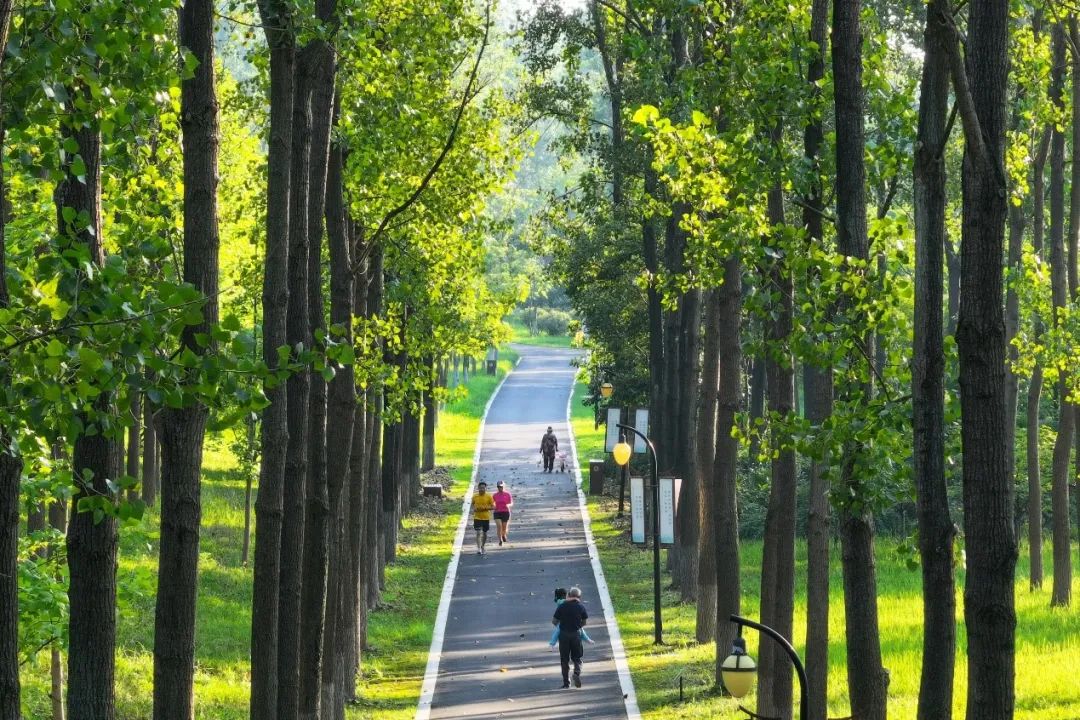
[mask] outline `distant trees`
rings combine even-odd
[[[520,150],[504,141],[504,124],[517,107],[480,77],[492,18],[468,2],[302,4],[278,0],[259,3],[255,15],[220,16],[209,2],[184,3],[62,3],[52,12],[0,3],[0,29],[14,28],[2,67],[6,174],[0,281],[0,401],[0,513],[5,519],[0,551],[0,684],[4,719],[19,715],[19,663],[50,645],[69,649],[68,716],[99,719],[115,717],[117,551],[121,535],[156,500],[161,477],[159,570],[154,623],[154,717],[189,717],[195,712],[194,671],[203,449],[209,432],[235,427],[246,440],[243,463],[262,462],[257,493],[252,649],[252,718],[341,717],[352,694],[366,632],[365,611],[379,600],[379,576],[392,554],[394,533],[419,491],[420,408],[449,398],[436,369],[452,354],[479,355],[504,336],[501,320],[520,293],[488,284],[484,252],[497,220],[486,206],[516,162]],[[65,577],[41,572],[19,535],[19,507],[49,505],[73,492]],[[50,617],[48,623],[19,622],[17,577],[34,577],[68,591],[69,606],[27,608]],[[391,513],[378,517],[383,425],[405,440],[402,459],[387,458],[387,469],[407,468],[409,480],[395,481]],[[265,28],[244,38],[217,31],[254,24]],[[38,528],[32,542],[55,543],[54,532]],[[326,256],[330,257],[329,304],[324,284]],[[236,43],[245,42],[254,62],[243,60]],[[378,543],[392,551],[381,556],[364,550]],[[70,610],[69,629],[56,624]]]
[[[751,513],[764,536],[761,613],[764,621],[791,633],[789,603],[794,581],[784,550],[804,526],[808,541],[808,639],[812,716],[825,717],[830,507],[843,548],[851,711],[859,717],[885,717],[888,680],[877,635],[874,538],[879,521],[892,536],[907,532],[909,512],[919,521],[918,546],[924,581],[926,656],[919,710],[921,717],[945,717],[953,705],[955,518],[962,522],[967,559],[967,628],[982,634],[969,648],[969,670],[997,689],[977,702],[987,712],[1013,691],[1004,678],[1012,652],[1008,615],[972,614],[985,602],[1011,609],[1017,526],[1016,477],[1026,463],[1033,589],[1041,583],[1042,493],[1039,429],[1057,422],[1054,519],[1058,549],[1068,545],[1067,466],[1076,432],[1071,419],[1077,384],[1068,371],[1077,346],[1069,272],[1077,274],[1065,227],[1064,169],[1071,135],[1063,88],[1074,67],[1064,55],[1071,26],[1060,22],[1053,58],[1042,7],[1002,29],[1006,11],[996,2],[961,12],[950,3],[930,3],[922,30],[912,18],[847,1],[790,4],[709,2],[682,9],[663,3],[592,3],[578,14],[544,2],[524,29],[524,59],[537,81],[529,96],[535,111],[565,123],[565,145],[588,165],[575,194],[552,196],[544,243],[576,309],[590,329],[590,380],[616,383],[616,404],[651,406],[660,455],[687,457],[675,407],[687,397],[705,426],[720,407],[713,448],[695,432],[696,463],[715,462],[715,483],[700,468],[679,468],[703,491],[684,493],[683,517],[721,524],[718,490],[769,495],[763,525],[756,504]],[[759,713],[790,715],[790,668],[762,648]],[[668,333],[696,332],[702,321],[705,359],[700,371],[678,365]],[[1045,159],[1050,158],[1051,274],[1042,267]],[[715,315],[737,256],[743,303],[725,305],[735,316]],[[686,30],[693,72],[672,73],[671,39]],[[747,359],[731,369],[711,333],[738,346]],[[735,556],[736,538],[712,527],[718,558]],[[582,99],[582,84],[591,81],[605,92],[603,113]],[[1043,373],[1058,386],[1058,400],[1040,408]],[[751,459],[741,462],[724,443],[733,435],[751,449]],[[1070,560],[1060,550],[1053,565],[1064,589]],[[1026,425],[1027,449],[1012,452],[1015,425]],[[905,43],[925,46],[918,61],[894,49]],[[808,499],[792,491],[802,468],[809,482]],[[687,311],[686,297],[700,287],[705,305]],[[671,579],[683,582],[682,549],[677,550]],[[950,218],[962,218],[962,240],[957,253]],[[714,616],[699,607],[699,639]],[[963,190],[949,183],[948,168],[961,169]],[[727,652],[728,639],[717,629],[718,660]],[[1012,69],[992,59],[1009,47]],[[713,364],[718,362],[718,400],[713,400]],[[721,618],[733,602],[716,597]],[[700,584],[701,598],[713,598],[711,586]],[[1009,245],[1000,241],[1008,214]],[[735,377],[726,400],[724,377]],[[645,207],[637,217],[619,209]]]

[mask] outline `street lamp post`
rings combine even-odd
[[[756,666],[746,653],[742,632],[743,627],[753,628],[775,640],[785,651],[794,665],[800,684],[800,720],[808,720],[808,708],[807,676],[803,665],[797,653],[789,641],[772,628],[737,615],[731,615],[729,619],[738,626],[739,635],[736,639],[731,653],[722,665],[722,678],[729,693],[738,700],[748,693],[753,684],[753,675],[756,671]]]
[[[618,423],[617,426],[624,434],[628,431],[641,438],[648,448],[652,462],[652,491],[653,507],[652,512],[654,608],[654,644],[663,644],[663,635],[661,605],[660,550],[659,517],[659,489],[658,466],[655,448],[650,439],[634,427]],[[625,440],[625,434],[624,439],[616,446],[613,453],[615,460],[619,465],[624,466],[628,463],[633,450]]]

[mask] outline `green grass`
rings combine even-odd
[[[348,711],[351,720],[412,718],[418,699],[440,593],[472,460],[481,414],[496,385],[517,359],[513,351],[503,350],[498,377],[475,375],[468,384],[468,393],[448,404],[441,416],[437,433],[438,463],[449,467],[456,484],[442,504],[406,519],[397,562],[387,569],[387,587],[382,604],[369,618],[369,645],[362,662],[361,705]],[[233,473],[234,459],[220,437],[207,443],[204,462],[203,511],[196,637],[196,718],[203,720],[242,720],[248,717],[252,568],[239,565],[244,509],[244,485]],[[152,507],[141,522],[122,528],[118,580],[117,720],[144,720],[152,715],[153,621],[156,588],[158,512]],[[27,718],[50,718],[48,652],[40,652],[35,661],[22,668],[24,712]]]
[[[510,342],[522,345],[531,346],[565,348],[571,348],[573,338],[568,335],[562,335],[552,336],[543,334],[533,335],[525,325],[515,321],[507,321],[512,330],[512,336]]]
[[[734,701],[716,696],[711,690],[715,645],[694,642],[695,606],[680,603],[675,592],[665,589],[663,599],[666,648],[652,646],[652,610],[651,555],[629,544],[627,519],[615,518],[616,503],[611,498],[588,497],[593,530],[611,592],[643,716],[654,719],[678,717],[683,720],[746,717],[736,711]],[[1017,637],[1016,720],[1074,720],[1080,717],[1080,684],[1076,680],[1076,668],[1080,668],[1080,615],[1074,610],[1052,610],[1049,606],[1049,586],[1036,593],[1028,592],[1026,556],[1022,553],[1017,572],[1016,596],[1018,619]],[[882,540],[877,550],[879,620],[884,664],[890,671],[889,714],[892,718],[915,718],[921,660],[922,626],[921,577],[905,567],[889,541]],[[834,548],[831,583],[829,678],[830,717],[843,717],[850,714],[846,683],[842,581],[838,548]],[[603,428],[594,431],[592,409],[581,404],[585,386],[578,385],[574,394],[573,421],[580,461],[603,456]],[[752,618],[759,614],[761,542],[744,542],[741,548],[743,613]],[[954,717],[963,718],[966,698],[966,667],[961,574],[958,578],[957,604],[958,644],[955,685]],[[798,545],[796,588],[795,647],[801,650],[805,642],[805,543]],[[687,702],[678,703],[678,675],[687,678]],[[747,636],[751,654],[757,655],[757,637]],[[1074,579],[1073,597],[1080,597],[1080,579]],[[755,701],[751,697],[743,703],[753,709]]]

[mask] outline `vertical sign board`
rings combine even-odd
[[[621,408],[616,408],[608,407],[607,412],[605,451],[609,453],[613,452],[615,445],[618,444],[620,437],[620,431],[617,426],[621,421]]]
[[[659,527],[660,541],[662,545],[670,545],[675,543],[675,522],[682,479],[676,478],[660,478],[659,483]]]
[[[644,477],[630,477],[631,519],[631,539],[634,544],[645,544],[645,496]]]
[[[643,435],[648,436],[649,412],[648,408],[639,408],[635,410],[634,428]],[[634,446],[634,453],[643,454],[648,450],[644,440],[639,436],[635,435]]]

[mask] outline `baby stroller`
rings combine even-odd
[[[564,474],[567,470],[567,454],[564,452],[558,452],[556,455],[556,463],[558,464],[559,472]]]

